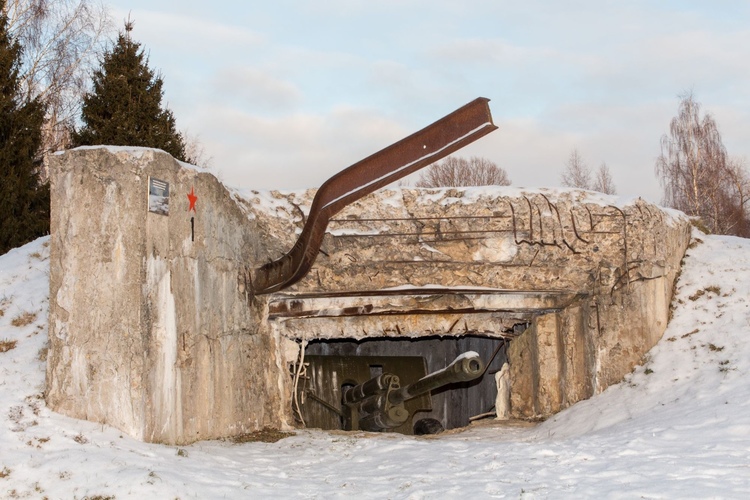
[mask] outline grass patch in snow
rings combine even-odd
[[[37,354],[37,359],[42,362],[46,362],[49,348],[49,342],[45,342],[44,346],[40,348]]]
[[[734,370],[734,368],[730,366],[729,365],[730,361],[728,360],[724,360],[720,362],[719,363],[719,371],[722,373],[727,373],[730,371]]]
[[[705,224],[700,218],[695,217],[691,217],[690,219],[691,225],[699,230],[703,233],[707,235],[711,234],[711,232]]]
[[[722,295],[721,294],[721,288],[718,286],[712,285],[714,286],[708,286],[698,291],[694,294],[688,297],[689,300],[694,301],[698,300],[701,297],[707,293],[712,293],[718,296]]]
[[[7,297],[3,297],[0,301],[0,317],[4,317],[5,311],[8,305],[10,305],[11,301]]]
[[[11,322],[11,325],[15,327],[20,327],[28,325],[37,319],[37,314],[29,312],[24,312],[15,317]]]
[[[248,433],[244,433],[229,439],[234,443],[238,444],[250,442],[260,442],[271,443],[276,442],[284,438],[296,435],[292,432],[285,432],[270,428],[265,428],[261,430]]]
[[[36,437],[31,439],[26,442],[27,446],[34,447],[38,449],[41,449],[43,444],[44,444],[50,441],[49,437],[36,438]]]
[[[694,334],[699,332],[700,330],[697,328],[693,330],[692,331],[685,334],[680,337],[684,339]]]
[[[692,249],[696,247],[704,241],[699,238],[695,237],[694,236],[692,240],[688,245],[687,249]]]
[[[5,340],[0,340],[0,353],[8,352],[9,351],[15,348],[17,344],[17,340],[13,340],[3,339]]]

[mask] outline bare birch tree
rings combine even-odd
[[[746,224],[748,184],[746,170],[742,162],[730,160],[723,144],[717,124],[710,114],[706,113],[701,117],[700,103],[695,100],[692,93],[681,95],[677,116],[670,121],[670,133],[661,138],[661,154],[656,163],[656,172],[664,191],[663,203],[693,216],[699,217],[711,232],[721,234],[738,234]]]
[[[729,162],[727,168],[727,178],[729,191],[730,195],[726,207],[727,216],[724,224],[729,234],[745,237],[750,237],[750,175],[747,170],[745,159],[732,158]]]
[[[208,154],[203,143],[197,135],[189,133],[188,131],[183,131],[182,134],[185,144],[185,154],[189,163],[209,169],[213,166],[213,157]]]
[[[476,186],[491,185],[506,186],[512,184],[507,172],[488,159],[474,156],[468,160],[464,158],[449,156],[440,162],[433,164],[425,171],[420,174],[420,178],[416,183],[417,187]]]
[[[594,190],[603,193],[612,195],[616,194],[616,188],[612,179],[609,168],[603,161],[596,173],[592,188]]]
[[[591,173],[590,169],[583,160],[577,149],[574,149],[571,154],[565,165],[565,168],[561,175],[561,184],[564,186],[582,189],[591,189]]]
[[[96,57],[102,48],[105,37],[111,29],[111,22],[104,4],[97,0],[6,0],[4,8],[9,20],[9,31],[24,48],[22,58],[22,92],[29,100],[38,97],[47,104],[46,122],[43,131],[43,153],[65,147],[68,143],[70,129],[78,113],[82,96],[86,89],[90,72],[96,62]]]

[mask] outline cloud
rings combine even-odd
[[[134,38],[138,40],[148,41],[149,45],[158,46],[160,50],[170,51],[175,50],[184,55],[210,55],[217,56],[216,51],[218,46],[223,50],[234,47],[243,50],[248,50],[266,42],[266,38],[259,32],[242,26],[230,25],[214,21],[209,18],[203,18],[171,12],[142,9],[136,9],[129,13],[116,8],[112,17],[126,19],[129,15],[135,22]]]
[[[202,137],[207,149],[211,151],[216,169],[221,171],[228,184],[255,189],[293,189],[315,187],[340,170],[407,135],[400,125],[378,113],[367,109],[343,107],[335,109],[328,115],[297,113],[272,118],[246,113],[234,107],[203,107],[195,110],[203,127]]]
[[[566,105],[550,111],[541,117],[506,118],[497,113],[495,120],[500,129],[455,154],[462,156],[481,156],[492,160],[507,171],[514,185],[528,187],[558,186],[564,165],[573,149],[577,149],[590,168],[595,171],[603,161],[610,167],[619,195],[630,197],[640,196],[657,203],[661,200],[661,190],[654,172],[654,162],[659,153],[660,136],[667,131],[672,104],[658,103],[636,107],[624,106],[606,106],[587,103],[580,105]]]
[[[726,105],[712,106],[704,106],[703,109],[711,113],[716,121],[718,125],[725,146],[729,155],[732,156],[744,157],[749,161],[745,164],[750,170],[750,148],[748,148],[748,137],[750,137],[750,111],[747,107],[734,105],[730,104]]]
[[[669,92],[673,97],[681,91],[695,88],[698,93],[703,89],[708,89],[724,99],[739,94],[750,95],[750,88],[743,86],[736,87],[736,83],[750,79],[750,67],[745,63],[750,57],[750,30],[726,33],[701,30],[690,30],[672,34],[656,34],[636,40],[618,50],[618,57],[603,59],[600,64],[589,67],[584,77],[587,82],[618,96],[640,97],[642,93]]]
[[[193,116],[202,127],[202,141],[214,159],[213,164],[229,185],[259,189],[294,189],[318,186],[336,172],[408,135],[427,123],[411,128],[404,127],[402,121],[372,109],[342,105],[325,114],[296,113],[267,117],[244,111],[235,106],[202,106],[193,110]],[[494,119],[500,129],[455,154],[463,156],[484,156],[507,170],[515,186],[557,186],[565,162],[573,148],[577,148],[592,170],[605,161],[610,168],[620,195],[641,196],[658,203],[662,194],[652,169],[659,152],[659,138],[666,132],[674,103],[666,101],[642,106],[606,106],[591,104],[565,105],[550,111],[540,118],[507,118],[498,113]]]
[[[284,110],[292,108],[300,103],[303,98],[301,91],[292,83],[275,77],[268,73],[256,68],[235,66],[223,68],[216,75],[211,83],[216,92],[216,96],[225,100],[229,99],[237,106],[246,106],[260,112]]]
[[[457,38],[441,44],[430,50],[428,54],[436,59],[446,61],[450,64],[466,65],[471,64],[481,65],[490,64],[499,64],[517,67],[519,65],[526,67],[537,65],[542,62],[553,62],[557,65],[564,62],[571,63],[580,63],[583,58],[577,54],[571,53],[550,46],[540,45],[542,46],[522,45],[512,43],[500,38]]]

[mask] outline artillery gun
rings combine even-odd
[[[484,373],[484,363],[476,352],[468,352],[460,355],[449,365],[443,369],[430,374],[411,384],[400,388],[400,378],[394,374],[384,373],[345,391],[343,395],[344,414],[345,418],[344,425],[345,430],[383,431],[399,427],[407,421],[410,415],[404,406],[404,402],[441,387],[452,383],[472,381]]]
[[[402,388],[400,376],[385,370],[381,373],[361,383],[344,388],[339,392],[341,404],[337,405],[318,396],[314,390],[302,389],[307,397],[317,402],[329,412],[340,416],[340,428],[345,430],[386,431],[393,430],[403,426],[411,419],[415,411],[429,409],[429,395],[431,391],[450,384],[472,381],[482,376],[485,370],[485,364],[476,352],[470,351],[460,355],[445,368],[424,376]],[[309,358],[312,365],[311,376],[315,379],[316,372],[337,373],[353,373],[363,363],[372,363],[371,357],[352,357],[326,356],[314,356]],[[379,361],[386,365],[390,360],[393,371],[404,371],[404,367],[414,368],[416,361],[421,361],[422,373],[425,373],[423,358],[413,357],[402,357],[399,364],[399,357],[384,357]],[[329,385],[336,385],[336,380],[329,380]],[[339,366],[339,370],[331,369],[331,365]],[[323,428],[333,427],[316,423]],[[337,391],[328,392],[335,397]],[[354,367],[345,365],[355,363]],[[409,405],[413,400],[417,403]],[[308,415],[315,414],[309,411]]]

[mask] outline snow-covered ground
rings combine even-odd
[[[750,239],[697,235],[679,280],[673,318],[662,340],[625,381],[533,428],[480,426],[462,432],[429,438],[302,431],[275,443],[210,441],[179,448],[141,443],[105,426],[63,417],[48,410],[42,400],[48,293],[48,239],[41,239],[0,257],[0,497],[5,498],[297,498],[750,498],[750,279]]]

